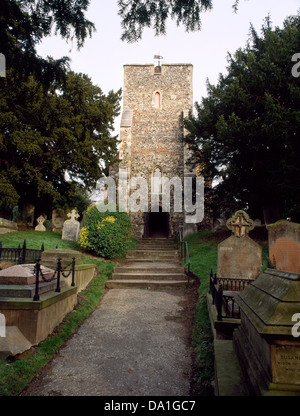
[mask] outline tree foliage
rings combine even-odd
[[[201,26],[201,12],[212,9],[212,0],[125,0],[118,0],[119,14],[122,19],[122,26],[124,30],[122,36],[122,40],[129,42],[134,42],[141,39],[144,28],[153,28],[156,35],[166,34],[166,22],[168,18],[174,19],[178,25],[183,24],[187,31],[191,31],[200,30]]]
[[[271,21],[267,17],[260,36],[251,26],[251,35],[246,48],[237,50],[235,54],[228,56],[227,75],[220,75],[218,84],[214,86],[208,82],[208,93],[201,103],[196,103],[196,115],[191,114],[186,121],[186,128],[190,131],[187,140],[194,152],[194,163],[204,162],[206,174],[219,180],[219,184],[214,188],[214,204],[234,208],[246,208],[255,216],[262,217],[263,209],[267,223],[284,216],[291,216],[296,220],[300,220],[300,80],[292,75],[292,56],[299,51],[300,39],[300,15],[286,18],[282,30],[278,27],[273,29]]]
[[[99,87],[94,85],[86,75],[70,72],[66,74],[66,82],[59,85],[55,82],[46,90],[32,75],[25,81],[19,82],[18,75],[10,69],[5,78],[0,79],[0,199],[8,206],[13,207],[18,201],[36,203],[40,200],[48,201],[59,200],[60,195],[73,194],[78,182],[83,184],[86,189],[92,188],[107,169],[108,165],[114,162],[117,151],[117,138],[112,135],[114,118],[119,115],[120,108],[119,104],[121,91],[115,92],[111,91],[106,96]]]
[[[45,37],[49,36],[54,33],[59,35],[66,40],[72,40],[76,39],[78,48],[82,47],[86,38],[91,35],[95,28],[93,23],[86,19],[84,14],[89,6],[90,0],[21,0],[1,0],[0,15],[0,52],[4,54],[6,58],[8,67],[16,70],[20,77],[21,73],[25,78],[30,74],[34,74],[39,79],[48,84],[54,79],[63,77],[68,63],[68,58],[64,57],[55,61],[39,57],[36,52],[36,45]]]
[[[135,42],[141,39],[145,28],[152,28],[157,36],[166,34],[166,23],[169,18],[176,21],[176,25],[183,25],[188,33],[189,32],[201,30],[201,14],[213,8],[213,0],[118,0],[119,14],[121,17],[121,23],[123,30],[121,39],[128,42]],[[232,7],[236,13],[239,6],[240,0],[233,0]]]

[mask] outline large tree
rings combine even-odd
[[[251,35],[246,48],[237,50],[233,56],[228,55],[227,75],[220,75],[218,84],[214,86],[208,83],[208,93],[201,103],[196,103],[196,115],[190,114],[185,126],[190,132],[187,140],[194,152],[194,163],[204,163],[207,176],[218,179],[218,184],[213,190],[215,207],[246,208],[253,215],[261,217],[264,212],[265,221],[269,223],[285,216],[290,216],[295,220],[300,221],[300,81],[292,74],[292,57],[299,51],[300,39],[300,15],[286,18],[282,29],[278,27],[273,29],[269,17],[265,22],[260,36],[251,26]]]
[[[97,180],[107,171],[108,165],[114,162],[117,151],[117,138],[112,134],[114,118],[119,115],[120,108],[119,104],[121,91],[115,92],[111,91],[106,96],[99,87],[92,84],[91,80],[85,75],[69,72],[66,76],[66,82],[59,85],[54,81],[47,90],[31,75],[26,82],[20,82],[15,72],[9,69],[6,78],[1,78],[0,98],[0,200],[7,206],[13,207],[18,201],[39,204],[44,200],[49,207],[52,200],[59,200],[61,194],[65,196],[74,192],[77,183],[83,184],[86,189],[94,188]]]

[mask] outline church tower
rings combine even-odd
[[[163,191],[163,178],[179,178],[184,185],[184,177],[194,174],[186,167],[187,151],[183,140],[184,136],[183,119],[193,107],[193,66],[189,64],[161,64],[156,65],[140,65],[136,64],[124,66],[123,109],[120,128],[120,136],[119,169],[126,170],[128,175],[128,179],[140,177],[147,181],[149,191],[147,209],[139,212],[129,212],[133,228],[133,234],[134,238],[161,237],[171,237],[185,226],[185,215],[184,210],[174,210],[174,203],[173,186],[171,186],[170,209],[167,209],[162,200],[161,195]]]

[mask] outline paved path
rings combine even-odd
[[[53,396],[57,395],[68,396],[188,396],[190,391],[191,361],[191,351],[188,341],[191,328],[186,306],[188,301],[185,289],[173,291],[151,291],[139,289],[114,289],[107,292],[97,308],[61,350],[59,354],[46,369],[22,394],[28,396]]]

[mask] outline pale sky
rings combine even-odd
[[[189,63],[194,65],[193,79],[194,101],[200,102],[202,97],[206,95],[206,83],[207,77],[212,84],[217,84],[219,73],[226,73],[227,58],[227,52],[233,53],[240,47],[245,47],[249,34],[250,22],[259,33],[266,15],[270,14],[273,25],[282,27],[283,22],[286,17],[297,13],[300,8],[300,0],[240,0],[239,11],[234,13],[232,7],[234,0],[215,0],[213,10],[202,14],[202,31],[187,34],[183,27],[177,27],[173,21],[168,22],[166,36],[155,37],[152,29],[145,30],[142,40],[136,43],[130,44],[121,41],[121,20],[118,14],[117,0],[92,0],[86,17],[95,23],[96,31],[92,37],[87,39],[82,49],[78,52],[75,41],[73,45],[57,37],[47,38],[37,48],[38,54],[44,57],[48,55],[57,58],[68,55],[71,59],[71,69],[76,72],[86,74],[91,78],[92,82],[100,87],[106,95],[110,89],[116,91],[123,86],[123,64],[148,64],[154,63],[153,56],[159,54],[164,57],[162,63]],[[115,134],[119,134],[119,117],[115,124]],[[300,44],[299,50],[294,53],[300,53]]]

